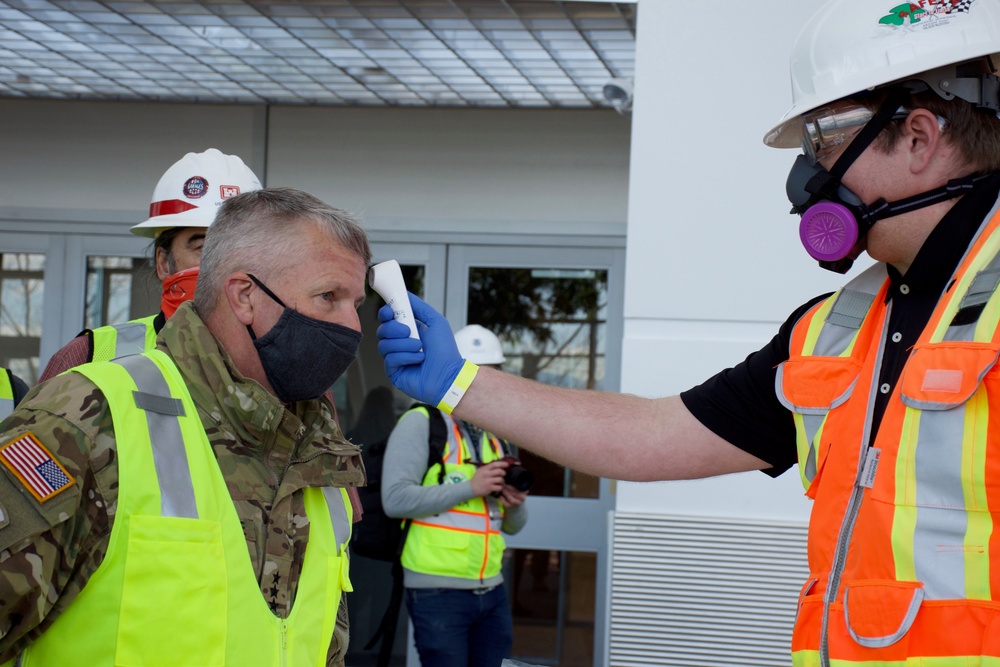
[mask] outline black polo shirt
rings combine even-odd
[[[794,311],[769,343],[736,366],[722,371],[705,382],[681,394],[684,404],[701,423],[732,444],[772,465],[764,472],[775,477],[797,463],[793,415],[779,402],[775,389],[777,366],[789,357],[791,331],[798,319],[818,301],[827,298],[827,294],[811,300]],[[981,183],[975,190],[958,201],[930,234],[905,275],[887,265],[890,282],[887,300],[892,302],[886,347],[879,375],[879,390],[874,410],[872,434],[876,432],[890,395],[899,378],[909,350],[917,340],[981,224],[996,203],[1000,186],[1000,173]]]

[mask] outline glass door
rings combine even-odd
[[[382,359],[377,350],[377,310],[385,303],[379,295],[366,286],[366,299],[360,311],[363,336],[358,358],[333,388],[340,423],[349,439],[363,446],[387,438],[397,419],[414,401],[393,387],[385,375]],[[392,579],[391,564],[366,558],[352,552],[351,577],[356,589],[347,596],[352,634],[346,663],[355,667],[377,664],[379,644],[367,650],[366,645],[378,629],[390,599]],[[445,277],[445,245],[372,243],[373,263],[395,258],[399,262],[408,289],[439,310],[443,309]],[[407,637],[408,619],[405,606],[401,604],[390,665],[403,665],[407,663]]]
[[[477,323],[498,334],[504,346],[504,370],[546,383],[582,389],[617,390],[623,320],[623,283],[624,252],[617,249],[450,245],[446,313],[454,329]],[[602,575],[607,561],[607,513],[614,508],[609,481],[575,472],[522,450],[519,457],[537,478],[528,500],[529,522],[520,534],[507,538],[509,549],[505,570],[513,609],[514,627],[514,657],[535,664],[587,667],[603,661],[605,632],[602,612],[607,593]]]
[[[454,331],[469,323],[478,323],[497,332],[504,345],[506,371],[565,386],[614,390],[618,388],[623,317],[624,249],[375,242],[374,262],[395,258],[400,262],[409,289],[446,315]],[[521,458],[537,478],[528,500],[529,521],[522,533],[509,538],[504,571],[512,602],[515,627],[514,657],[536,664],[588,667],[603,663],[606,607],[607,514],[614,507],[610,481],[573,472],[522,451]],[[390,387],[376,346],[377,310],[383,303],[378,295],[370,292],[361,310],[363,337],[358,359],[334,388],[341,425],[354,442],[373,442],[386,435],[412,400]],[[352,628],[348,664],[357,667],[376,664],[377,648],[365,650],[389,602],[391,565],[352,554],[351,576],[357,590],[347,596]],[[420,666],[408,633],[405,606],[400,612],[391,665]]]

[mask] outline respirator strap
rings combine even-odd
[[[830,174],[839,181],[854,162],[885,128],[900,107],[910,97],[910,92],[904,88],[893,88],[875,114],[847,147],[844,152],[830,170]]]
[[[892,217],[961,196],[973,190],[977,184],[993,175],[988,173],[963,177],[950,180],[944,185],[938,188],[893,202],[887,202],[881,199],[868,206],[864,217],[871,217],[873,225],[875,220]]]

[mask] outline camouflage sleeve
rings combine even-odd
[[[349,615],[347,605],[347,596],[345,592],[342,596],[338,611],[334,634],[328,654],[327,663],[327,667],[345,667],[345,659],[349,643]]]
[[[4,423],[4,430],[0,435],[0,629],[0,664],[14,657],[47,629],[80,591],[103,557],[110,529],[108,489],[116,488],[108,474],[117,475],[110,446],[105,446],[102,454],[95,442],[110,442],[111,420],[104,407],[103,396],[82,375],[72,373],[35,387]],[[23,452],[41,457],[42,475],[36,479],[20,458]]]

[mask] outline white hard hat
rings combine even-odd
[[[980,101],[979,79],[967,91],[959,90],[967,84],[955,85],[955,65],[1000,52],[1000,3],[995,0],[917,0],[894,7],[894,2],[881,3],[870,0],[830,0],[806,23],[793,48],[790,64],[793,106],[764,137],[764,144],[780,148],[798,148],[801,144],[800,116],[836,100],[897,82],[922,79],[947,100],[957,96],[972,102]],[[943,78],[953,80],[941,86]]]
[[[160,179],[155,188],[150,207],[149,219],[132,227],[131,232],[141,236],[154,237],[164,229],[176,227],[208,227],[212,224],[217,210],[224,200],[242,193],[261,189],[261,182],[239,157],[225,154],[213,147],[201,153],[188,153],[169,168]]]
[[[478,365],[502,364],[505,360],[501,343],[498,337],[486,328],[476,324],[470,324],[455,333],[455,338],[460,354],[466,359]]]

